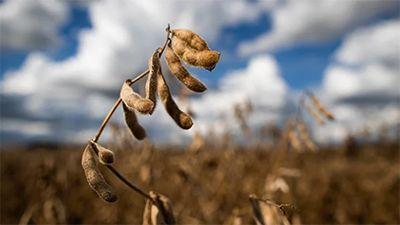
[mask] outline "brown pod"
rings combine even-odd
[[[197,79],[192,76],[181,63],[179,57],[175,54],[170,46],[167,46],[165,56],[166,61],[169,69],[172,74],[177,77],[177,79],[181,82],[188,88],[193,91],[198,92],[202,92],[206,90],[207,89],[205,85]]]
[[[151,200],[149,199],[147,199],[146,202],[143,214],[143,220],[142,225],[153,225],[154,223],[152,221],[152,216],[151,218],[153,204]]]
[[[185,29],[175,29],[171,31],[173,37],[174,36],[184,41],[191,47],[196,50],[201,51],[206,50],[210,50],[208,47],[207,43],[197,34],[189,30]]]
[[[173,99],[168,86],[166,83],[162,74],[159,74],[158,79],[158,93],[163,104],[167,112],[173,119],[176,123],[179,126],[184,129],[188,129],[192,127],[193,123],[192,120],[189,115],[181,111],[178,107]]]
[[[288,136],[290,145],[292,146],[294,150],[299,151],[303,150],[302,149],[302,146],[297,133],[295,129],[293,129],[289,131]]]
[[[145,87],[146,95],[145,99],[148,99],[153,102],[153,106],[150,112],[148,113],[152,114],[155,108],[156,104],[156,100],[157,82],[157,77],[159,72],[160,74],[161,67],[159,57],[159,49],[157,49],[153,54],[151,58],[149,59],[148,64],[149,73],[147,79]]]
[[[216,51],[191,51],[187,50],[182,56],[182,59],[189,64],[194,66],[201,67],[202,67],[210,71],[212,71],[215,67],[218,62],[220,57],[220,53]]]
[[[151,217],[153,224],[175,224],[175,220],[173,212],[172,205],[169,199],[165,196],[160,194],[153,191],[150,191],[150,196],[153,200],[156,205],[151,206]]]
[[[195,49],[190,46],[185,42],[178,38],[177,38],[172,37],[172,47],[176,55],[178,56],[184,61],[189,64],[193,66],[200,67],[204,68],[210,71],[212,71],[215,67],[218,62],[220,57],[220,53],[216,51],[208,50],[199,51]]]
[[[326,109],[314,94],[310,93],[309,95],[312,101],[315,106],[319,111],[319,112],[323,115],[328,119],[332,121],[336,119],[335,118],[333,114]]]
[[[272,202],[258,199],[253,193],[249,198],[250,200],[253,212],[253,217],[256,222],[257,225],[268,225],[272,224],[277,225],[290,225],[288,219],[285,215],[280,208],[280,206]]]
[[[108,202],[114,202],[118,199],[112,188],[105,180],[102,174],[98,168],[98,164],[97,163],[95,154],[91,144],[89,143],[86,147],[83,153],[81,163],[85,173],[85,175],[90,187],[97,193],[99,197]]]
[[[309,132],[307,128],[303,122],[299,122],[298,121],[297,126],[299,133],[300,140],[304,143],[307,148],[312,151],[316,151],[318,149],[316,145],[312,140],[310,136]]]
[[[91,141],[90,142],[91,146],[98,154],[99,161],[103,164],[106,165],[112,164],[114,161],[114,153],[110,150],[106,148],[105,148],[99,144],[95,142]]]
[[[124,113],[125,121],[132,134],[139,140],[143,140],[146,136],[146,132],[144,128],[139,124],[135,113],[134,110],[133,110],[126,106],[127,105],[123,102],[122,104]]]
[[[307,111],[320,125],[324,125],[325,123],[322,119],[318,113],[309,106],[307,106],[309,105],[305,106]]]
[[[153,111],[154,104],[151,100],[143,98],[140,95],[133,91],[133,90],[130,86],[128,81],[125,81],[122,87],[120,92],[120,96],[122,100],[128,108],[133,109],[131,110],[135,109],[139,112],[144,114],[148,114]]]

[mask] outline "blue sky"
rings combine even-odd
[[[282,74],[285,79],[292,88],[299,89],[304,89],[316,85],[321,82],[324,71],[328,65],[335,50],[341,44],[341,38],[339,37],[324,43],[313,43],[301,44],[285,49],[279,50],[273,53],[279,63]],[[248,59],[237,56],[235,51],[239,43],[245,40],[252,39],[265,32],[271,29],[271,20],[268,14],[264,13],[255,21],[247,22],[224,27],[222,32],[224,33],[215,44],[220,50],[229,54],[228,59],[222,63],[218,65],[218,74],[208,78],[214,82],[228,71],[244,67]],[[60,27],[58,31],[62,38],[62,43],[53,48],[43,50],[39,49],[34,51],[43,51],[51,60],[58,61],[63,60],[76,54],[76,50],[78,46],[78,37],[80,29],[91,29],[91,23],[87,7],[82,5],[72,4],[69,14],[68,20]],[[23,63],[27,56],[32,51],[10,49],[2,50],[2,65],[0,69],[0,77],[3,77],[6,72],[10,70],[17,70]],[[372,24],[384,20],[397,17],[396,12],[392,11],[371,19],[365,24]],[[207,72],[198,69],[198,75],[203,76],[207,76]],[[306,74],[307,79],[303,79]]]
[[[207,83],[211,93],[222,96],[223,87],[231,85],[226,77],[249,73],[251,65],[263,67],[267,73],[277,73],[264,81],[275,80],[280,83],[263,87],[273,89],[277,86],[282,86],[282,95],[286,102],[300,91],[306,89],[312,89],[327,96],[326,101],[335,103],[339,97],[325,90],[332,85],[327,83],[331,71],[344,68],[337,66],[344,63],[346,71],[353,67],[367,68],[371,64],[350,65],[347,60],[341,61],[339,54],[346,51],[347,43],[364,29],[378,29],[387,21],[399,21],[398,1],[364,1],[351,0],[344,4],[340,1],[322,1],[316,5],[306,1],[225,1],[206,1],[199,4],[194,1],[188,1],[181,5],[178,1],[166,1],[159,7],[157,2],[142,3],[138,1],[122,0],[119,5],[109,1],[86,2],[58,1],[51,3],[40,1],[26,1],[30,4],[11,3],[7,1],[0,3],[2,15],[2,36],[0,77],[2,85],[2,104],[8,103],[11,96],[42,103],[48,102],[48,107],[56,113],[63,109],[73,110],[68,116],[60,116],[61,123],[48,123],[41,119],[28,119],[34,124],[39,124],[49,130],[59,127],[75,117],[89,112],[67,104],[61,106],[52,103],[38,87],[31,86],[15,88],[11,85],[21,77],[32,79],[38,84],[54,86],[54,73],[40,75],[40,71],[54,71],[75,87],[71,90],[82,91],[83,87],[91,87],[97,92],[90,94],[90,98],[103,98],[106,103],[113,102],[108,93],[117,93],[118,80],[102,83],[96,87],[86,84],[75,85],[76,81],[80,76],[89,76],[93,73],[100,73],[84,79],[99,81],[100,77],[116,76],[120,80],[128,73],[136,72],[144,66],[146,59],[139,55],[154,47],[160,39],[158,30],[169,22],[174,26],[185,26],[196,31],[210,41],[210,46],[222,52],[222,58],[216,69],[212,72],[195,69],[190,70]],[[3,113],[3,121],[20,122],[26,122],[26,118],[9,118],[9,113]],[[22,24],[32,22],[32,26],[43,24],[39,30],[26,30]],[[14,131],[10,133],[3,123],[2,133],[10,137],[19,135]],[[43,106],[39,104],[25,112],[32,115]],[[92,44],[93,61],[84,54]],[[276,107],[273,102],[260,102],[260,107]],[[92,122],[92,130],[102,116],[96,115]],[[128,15],[135,10],[143,17]],[[161,13],[156,11],[161,7],[165,7],[165,12]],[[286,107],[281,104],[272,112]],[[30,70],[36,67],[40,68],[38,73]],[[251,91],[243,90],[243,94],[251,95]],[[143,46],[136,45],[135,41],[142,41]],[[71,72],[61,73],[59,67]],[[75,68],[85,74],[76,74]],[[204,12],[207,7],[217,8]],[[47,137],[45,132],[37,137]],[[337,11],[332,12],[331,7],[336,7]],[[120,73],[113,76],[109,73]],[[339,74],[335,78],[343,76]]]
[[[58,31],[62,37],[62,43],[58,46],[48,49],[34,49],[34,51],[43,51],[51,59],[56,61],[63,60],[67,58],[76,54],[76,50],[78,45],[78,34],[81,29],[89,29],[91,26],[88,10],[86,7],[78,5],[72,5],[69,14],[68,20],[60,27]],[[0,77],[3,77],[5,73],[10,70],[17,70],[21,66],[28,55],[31,51],[16,49],[2,49],[2,65],[0,69]]]

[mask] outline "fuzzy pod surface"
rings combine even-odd
[[[168,67],[171,73],[182,83],[188,88],[193,91],[198,92],[203,92],[207,89],[205,85],[200,81],[192,76],[182,64],[179,58],[174,52],[170,46],[167,46],[166,50],[165,57],[167,64]]]
[[[160,74],[161,67],[159,57],[159,49],[157,49],[153,54],[149,60],[148,63],[149,74],[148,75],[145,87],[146,97],[144,97],[154,103],[149,113],[152,114],[155,108],[156,104],[157,83],[157,77],[159,72]]]
[[[173,99],[168,86],[162,74],[159,74],[158,79],[158,93],[163,104],[167,112],[176,123],[177,125],[183,129],[187,129],[191,128],[193,124],[192,120],[189,115],[181,111],[178,107]]]
[[[115,159],[114,154],[112,151],[106,148],[95,142],[91,141],[90,142],[91,146],[97,153],[98,151],[98,157],[100,162],[105,165],[109,165],[113,163]]]
[[[150,100],[145,98],[143,98],[132,89],[128,83],[128,81],[125,81],[123,85],[120,92],[120,96],[122,100],[125,104],[128,107],[133,110],[134,109],[143,114],[148,114],[152,111],[154,107],[154,103]]]
[[[145,129],[140,125],[138,121],[135,113],[133,109],[129,108],[123,101],[123,108],[125,121],[127,125],[134,137],[138,139],[138,140],[142,140],[147,136],[146,133]]]
[[[196,50],[201,51],[206,50],[210,50],[207,44],[204,39],[199,36],[199,35],[190,30],[186,29],[175,29],[171,31],[172,35],[184,41],[191,47]]]
[[[173,36],[171,43],[172,48],[177,56],[184,61],[192,66],[201,67],[210,71],[212,71],[215,67],[218,62],[220,57],[220,53],[217,51],[208,50],[204,50],[200,51],[193,48],[186,42],[185,42],[180,39]]]
[[[81,164],[85,173],[85,175],[90,187],[97,193],[99,197],[105,201],[110,202],[114,202],[117,200],[117,196],[112,188],[105,180],[102,174],[98,168],[98,164],[96,160],[96,156],[93,148],[90,142],[86,147],[83,153],[82,158]]]

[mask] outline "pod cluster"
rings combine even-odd
[[[183,129],[188,129],[192,127],[193,123],[191,116],[187,113],[182,111],[178,106],[174,100],[161,68],[160,57],[162,49],[158,48],[152,55],[148,62],[148,75],[145,87],[145,97],[142,97],[131,88],[129,80],[124,83],[122,87],[120,96],[123,102],[126,123],[135,137],[140,140],[146,136],[144,129],[139,125],[134,111],[144,114],[152,114],[156,105],[157,94],[166,111],[179,127]],[[182,61],[190,65],[203,68],[211,71],[215,67],[218,62],[220,57],[220,53],[216,51],[210,50],[206,42],[197,34],[189,30],[183,29],[170,30],[170,40],[165,48],[165,60],[170,72],[185,86],[192,91],[197,92],[204,92],[207,88],[203,83],[189,73],[182,63]]]
[[[204,84],[189,73],[182,63],[183,62],[192,66],[203,68],[210,71],[214,69],[220,58],[220,53],[210,49],[205,41],[197,34],[189,30],[183,29],[168,30],[168,38],[165,46],[154,51],[148,62],[147,78],[145,86],[145,93],[144,97],[133,90],[131,86],[133,82],[127,79],[123,84],[120,91],[120,100],[123,110],[126,124],[134,137],[139,140],[146,138],[146,131],[139,123],[135,112],[149,115],[153,114],[156,106],[158,96],[166,111],[179,127],[183,129],[190,129],[193,124],[190,114],[182,111],[178,106],[174,100],[168,85],[163,75],[160,60],[161,55],[165,50],[165,59],[171,73],[185,86],[192,91],[197,92],[203,92],[207,89]],[[98,162],[109,167],[114,161],[114,156],[113,152],[94,141],[89,141],[82,155],[82,164],[89,186],[104,200],[108,202],[115,202],[117,198],[112,188],[105,180],[98,167]],[[164,197],[153,193],[149,193],[154,195],[158,199],[163,199]]]

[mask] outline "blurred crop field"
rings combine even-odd
[[[400,224],[399,198],[400,188],[399,143],[386,141],[377,143],[346,143],[333,147],[325,147],[316,152],[295,152],[282,148],[272,149],[263,145],[244,147],[238,145],[212,146],[196,151],[191,151],[186,147],[156,147],[148,142],[131,145],[113,146],[116,154],[115,168],[146,191],[154,190],[169,197],[172,203],[176,219],[179,224],[234,224],[234,218],[241,218],[242,224],[255,224],[249,199],[250,193],[279,203],[287,203],[294,206],[291,213],[297,218],[295,223],[308,224]],[[143,197],[129,189],[105,169],[101,168],[106,178],[117,191],[119,200],[113,204],[102,201],[88,186],[80,163],[83,146],[71,146],[55,150],[50,148],[39,148],[34,150],[18,149],[2,149],[1,154],[1,224],[31,223],[36,224],[141,224],[145,201]]]

